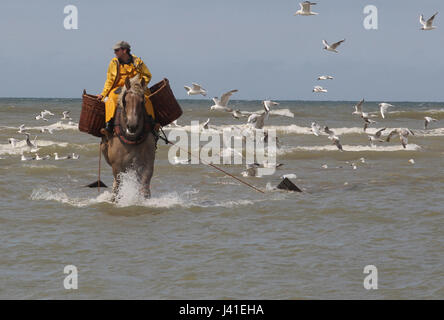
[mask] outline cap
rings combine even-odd
[[[124,49],[127,48],[125,49],[130,49],[131,47],[128,42],[124,41],[120,41],[118,42],[113,46],[113,50],[120,49],[120,48]]]

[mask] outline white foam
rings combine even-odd
[[[412,144],[408,144],[404,150],[403,146],[400,144],[395,144],[397,145],[383,146],[377,145],[373,146],[367,145],[343,145],[344,152],[385,152],[410,151],[417,151],[421,149],[420,145]],[[320,146],[306,146],[290,147],[282,148],[278,150],[278,155],[283,155],[299,151],[332,151],[339,152],[338,148],[334,145],[324,145]]]
[[[26,140],[21,140],[16,143],[16,147],[14,147],[10,144],[0,144],[0,155],[6,154],[13,155],[19,155],[23,153],[24,152],[30,152],[30,148],[26,145]],[[53,146],[53,145],[61,147],[67,147],[69,143],[65,142],[58,142],[47,140],[39,140],[37,137],[36,143],[38,148],[37,149],[33,149],[33,151],[35,151],[42,147]]]

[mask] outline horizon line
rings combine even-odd
[[[293,100],[285,99],[271,99],[272,101],[293,102],[349,102],[353,103],[360,100],[317,100],[297,99]],[[434,100],[436,101],[411,100],[376,100],[366,100],[365,102],[373,103],[382,102],[380,101],[387,102],[393,102],[400,103],[404,102],[417,103],[444,103],[444,99],[443,101]],[[0,99],[39,99],[54,100],[58,99],[73,100],[82,100],[82,98],[62,97],[0,97]],[[203,101],[207,100],[211,101],[211,99],[203,99],[181,98],[176,98],[177,100],[194,101]],[[264,101],[261,99],[230,99],[230,101]]]

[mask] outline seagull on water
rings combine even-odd
[[[53,115],[55,114],[50,111],[45,109],[45,110],[41,112],[41,114],[43,117],[47,115],[51,116],[55,116]]]
[[[22,152],[21,157],[21,161],[28,161],[35,160],[35,157],[26,157]]]
[[[313,90],[312,91],[312,92],[321,93],[321,92],[324,93],[328,92],[327,89],[322,88],[324,87],[319,86],[315,86]]]
[[[427,128],[430,122],[435,122],[439,120],[426,116],[425,118],[424,116],[425,121],[424,125],[424,129],[427,130]]]
[[[39,153],[35,153],[35,160],[46,160],[50,159],[50,155],[45,155],[47,156],[41,157],[37,154]]]
[[[336,49],[339,45],[345,41],[345,39],[344,39],[337,42],[332,44],[333,45],[329,45],[326,40],[322,40],[324,47],[323,49],[329,51],[337,53],[339,52]]]
[[[380,112],[383,119],[384,117],[385,119],[385,114],[387,110],[389,107],[393,107],[393,105],[386,103],[379,103]]]
[[[71,155],[64,156],[60,157],[59,158],[58,153],[55,152],[54,155],[54,159],[57,160],[62,160],[71,159]]]
[[[234,111],[232,109],[227,107],[227,105],[232,94],[239,91],[236,89],[224,93],[219,101],[218,97],[214,97],[213,100],[215,104],[209,108],[211,109],[209,110],[216,110],[230,112]]]
[[[299,10],[294,13],[295,17],[297,15],[305,16],[318,15],[318,13],[314,12],[311,11],[311,7],[312,5],[316,5],[317,4],[309,1],[305,1],[301,3],[299,3],[300,7],[300,10]]]
[[[333,76],[325,75],[321,75],[323,76],[320,76],[316,79],[319,80],[330,80],[334,79]]]
[[[196,95],[200,94],[204,96],[206,96],[207,93],[205,89],[202,88],[199,84],[193,83],[192,82],[192,87],[186,86],[183,87],[186,89],[188,95]]]
[[[399,128],[391,131],[389,135],[387,136],[386,141],[389,142],[391,137],[397,135],[399,135],[401,143],[404,149],[405,149],[408,143],[408,136],[410,135],[414,135],[414,134],[410,129],[406,128]]]
[[[71,157],[74,161],[75,160],[79,159],[80,155],[73,153],[72,153]]]
[[[438,13],[437,11],[433,16],[426,21],[425,22],[424,18],[422,14],[420,16],[420,22],[422,25],[421,30],[426,30],[424,31],[436,29],[436,27],[432,25],[435,17]]]
[[[41,132],[44,133],[46,131],[51,134],[53,134],[54,128],[50,128],[48,127],[46,128],[41,128]]]
[[[383,142],[385,141],[381,139],[381,136],[382,132],[386,130],[386,128],[383,128],[379,130],[373,135],[368,135],[369,140],[372,147],[374,146],[374,142],[378,141],[379,142]]]

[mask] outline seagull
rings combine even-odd
[[[293,14],[296,16],[296,15],[307,16],[313,15],[317,15],[319,14],[311,11],[311,7],[312,5],[316,5],[316,3],[313,3],[309,1],[305,1],[299,4],[301,9],[297,11]]]
[[[63,118],[62,116],[61,120],[71,120],[73,119],[69,116],[70,112],[71,111],[64,111],[62,112]]]
[[[334,79],[333,76],[325,75],[321,75],[323,76],[320,76],[316,79],[319,80],[330,80]]]
[[[279,103],[269,100],[265,100],[264,102],[263,100],[264,107],[265,105],[267,109],[268,107],[268,110],[271,110],[271,107],[279,105]]]
[[[207,130],[209,128],[208,125],[210,121],[210,118],[208,118],[208,120],[204,123],[202,127],[203,127],[203,129]]]
[[[49,120],[45,118],[44,115],[40,114],[36,116],[35,119],[38,120],[43,119],[41,120],[47,121]]]
[[[26,157],[22,152],[21,157],[21,161],[26,161],[35,160],[35,157]]]
[[[25,125],[26,124],[21,124],[23,125],[20,125],[18,129],[20,129],[16,132],[20,133],[24,133]]]
[[[363,127],[364,133],[370,124],[376,123],[376,121],[369,119],[369,117],[368,113],[362,112],[361,115],[361,117],[364,121],[364,129]]]
[[[286,178],[291,179],[296,179],[297,177],[297,175],[295,174],[287,174],[283,175],[279,178],[284,179]]]
[[[315,122],[312,122],[311,126],[311,130],[315,136],[319,136],[320,135],[320,131],[321,129],[320,125]]]
[[[41,112],[41,114],[43,117],[47,115],[51,116],[55,116],[53,115],[55,114],[50,111],[45,109],[45,110]]]
[[[186,89],[188,95],[196,95],[200,94],[204,96],[206,96],[207,93],[205,89],[202,88],[199,84],[193,83],[192,82],[192,87],[186,86],[183,87]]]
[[[368,135],[368,136],[371,146],[374,146],[374,142],[378,141],[380,142],[384,142],[384,140],[380,139],[381,137],[382,132],[386,130],[386,128],[383,128],[379,130],[373,135]]]
[[[399,129],[399,128],[391,131],[389,135],[387,136],[386,141],[389,142],[391,137],[395,135],[399,135],[400,136],[400,140],[403,147],[405,149],[408,143],[408,136],[410,135],[414,135],[414,134],[410,129],[406,128]]]
[[[232,116],[236,119],[240,119],[242,117],[246,117],[248,116],[244,114],[239,110],[233,110],[232,112]]]
[[[330,45],[325,41],[327,40],[322,40],[323,44],[324,44],[324,48],[325,50],[337,53],[339,52],[336,49],[339,45],[345,41],[345,39],[344,39]]]
[[[50,155],[45,155],[47,156],[41,157],[37,154],[39,153],[35,153],[35,160],[46,160],[50,159]]]
[[[57,160],[62,160],[71,159],[71,155],[69,155],[61,157],[58,156],[58,153],[54,153],[54,157],[55,155],[54,159]]]
[[[422,14],[420,16],[420,22],[422,25],[421,30],[426,30],[424,31],[436,29],[436,27],[432,25],[435,17],[438,13],[437,11],[433,16],[426,21],[425,22],[424,18]]]
[[[333,141],[333,144],[337,146],[337,147],[340,151],[344,151],[343,150],[342,146],[338,137],[334,135],[330,135],[328,138]]]
[[[44,133],[46,131],[51,134],[53,134],[54,128],[41,128],[41,132]]]
[[[380,111],[382,118],[385,118],[385,113],[389,107],[393,107],[393,105],[386,103],[379,103]]]
[[[257,168],[260,166],[256,163],[252,164],[247,164],[246,167],[246,171],[241,172],[242,176],[247,177],[256,177],[257,173]]]
[[[322,88],[324,87],[319,86],[315,86],[313,90],[311,91],[314,92],[318,93],[322,92],[324,93],[328,92],[327,89]]]
[[[362,107],[365,101],[364,100],[363,98],[360,102],[359,102],[354,106],[355,110],[352,114],[355,114],[362,115],[363,111]]]
[[[425,121],[424,125],[424,129],[427,130],[428,124],[431,122],[435,122],[439,120],[426,116],[425,118],[424,116]]]
[[[215,105],[211,106],[210,109],[211,110],[215,110],[231,112],[233,111],[232,109],[227,107],[228,102],[232,94],[239,91],[236,89],[224,93],[223,96],[222,94],[220,101],[217,96],[213,98]]]
[[[171,164],[187,164],[191,162],[191,159],[187,159],[183,160],[176,156],[174,158],[174,163]]]
[[[330,130],[328,126],[324,126],[324,129],[323,129],[325,133],[326,133],[330,136],[335,136],[335,133],[331,130]]]
[[[410,159],[408,162],[412,164],[416,164],[415,163],[414,159]]]
[[[250,115],[247,120],[247,123],[251,124],[255,129],[262,129],[264,126],[264,122],[267,118],[268,119],[270,109],[266,103],[263,103],[263,104],[265,111],[260,114],[255,113]]]
[[[79,159],[80,155],[73,153],[72,153],[71,157],[74,161],[75,160]]]

